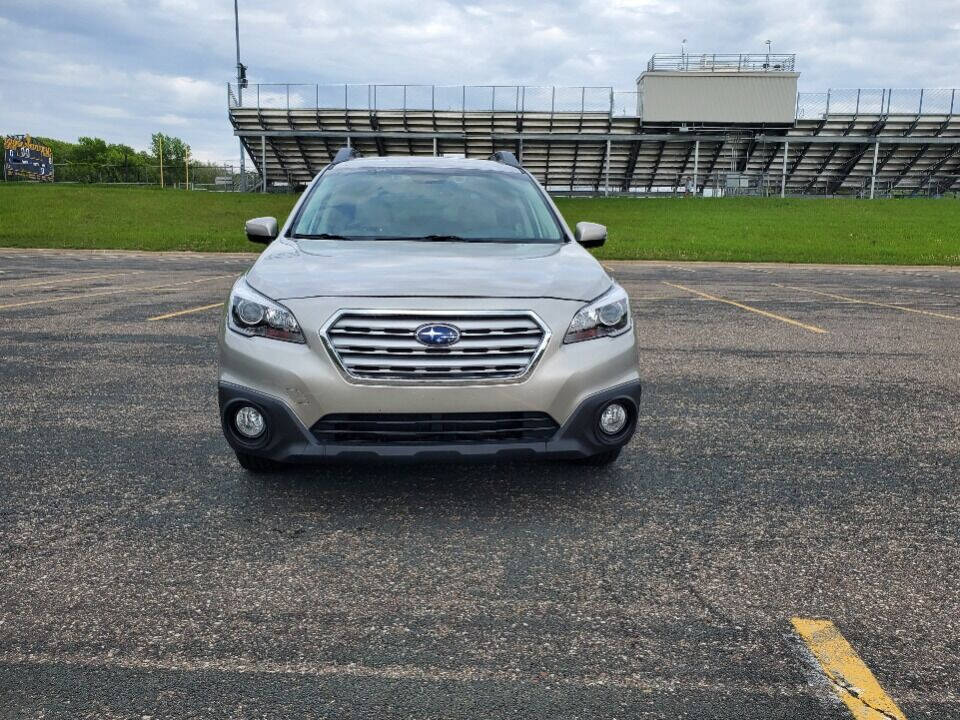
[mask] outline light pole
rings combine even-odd
[[[235,23],[236,59],[237,81],[237,91],[238,103],[242,108],[243,89],[246,85],[246,68],[240,61],[239,26],[238,9],[238,0],[234,0]],[[241,192],[245,190],[245,151],[242,138],[238,138],[240,153],[240,188]]]

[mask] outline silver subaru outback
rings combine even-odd
[[[635,430],[641,393],[636,344],[627,294],[584,248],[603,245],[606,228],[583,221],[572,234],[549,196],[511,153],[497,152],[488,160],[405,157],[361,158],[346,147],[309,185],[281,229],[274,218],[258,218],[245,223],[249,240],[270,244],[231,291],[220,335],[219,399],[223,431],[244,469],[269,472],[281,465],[327,459],[520,457],[543,456],[606,464],[614,461]]]

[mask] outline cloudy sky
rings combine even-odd
[[[960,87],[960,0],[582,0],[573,3],[544,0],[362,0],[331,2],[320,0],[240,0],[242,60],[249,66],[250,82],[602,85],[628,90],[652,52],[678,52],[685,37],[688,52],[762,52],[769,38],[775,52],[797,52],[801,90],[861,87]],[[234,61],[233,0],[0,0],[0,134],[24,132],[67,139],[89,134],[144,149],[157,129],[186,139],[198,159],[234,161],[237,151],[226,116],[226,81],[232,77]]]

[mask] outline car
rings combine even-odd
[[[219,335],[219,403],[222,429],[241,466],[252,472],[269,472],[289,463],[376,458],[447,459],[549,457],[603,465],[613,462],[636,431],[641,394],[636,338],[628,295],[586,249],[604,244],[606,227],[581,221],[572,233],[544,188],[508,151],[483,159],[431,157],[363,157],[344,147],[307,187],[281,229],[273,217],[251,219],[245,227],[248,240],[268,244],[255,263],[232,287]]]

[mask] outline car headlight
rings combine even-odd
[[[297,343],[306,343],[299,325],[291,312],[281,305],[256,292],[241,278],[234,286],[230,296],[227,324],[230,329],[245,336],[258,336]]]
[[[613,288],[601,297],[579,310],[574,317],[564,338],[564,343],[573,343],[596,338],[620,335],[630,330],[631,324],[629,301],[625,290],[615,283]]]

